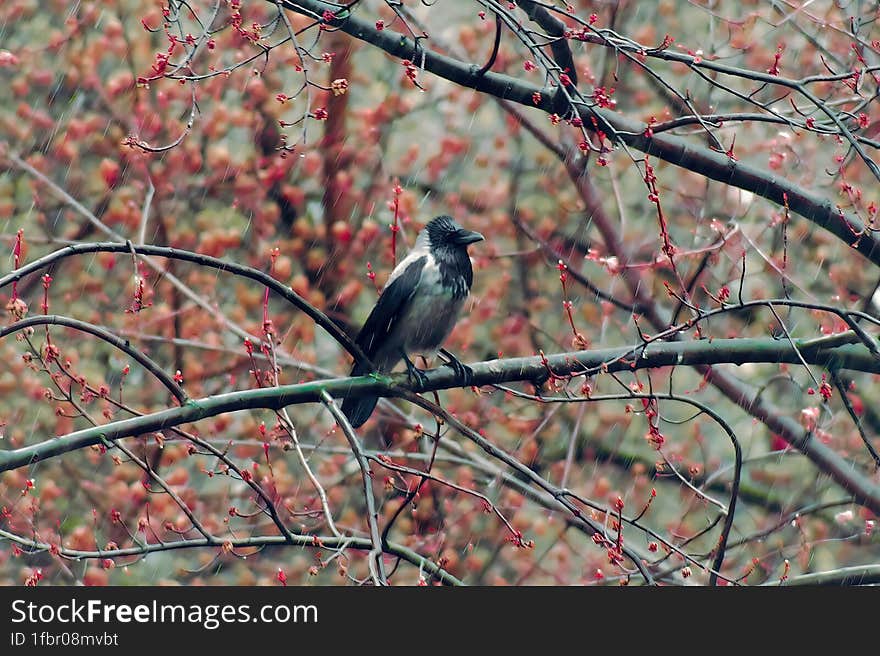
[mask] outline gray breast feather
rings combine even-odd
[[[391,328],[388,344],[402,345],[409,354],[430,356],[434,354],[452,330],[457,320],[464,302],[461,290],[444,287],[437,262],[429,255],[421,273],[417,288]],[[382,360],[384,354],[377,354],[378,359]],[[388,353],[388,359],[393,358],[394,354]]]

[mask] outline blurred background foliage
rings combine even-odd
[[[178,6],[181,38],[207,24],[218,28],[185,72],[197,80],[149,79],[168,46],[161,3],[6,0],[0,17],[0,221],[8,272],[18,231],[23,230],[25,262],[73,242],[110,240],[102,226],[128,238],[224,258],[270,272],[354,334],[387,276],[428,218],[445,212],[488,238],[472,250],[476,275],[472,302],[446,346],[466,362],[580,349],[564,308],[557,259],[624,304],[632,302],[617,255],[609,250],[564,166],[533,134],[576,150],[578,130],[535,109],[518,108],[523,123],[491,98],[419,71],[415,86],[402,63],[367,45],[287,11],[301,49],[282,42],[288,34],[273,2],[242,2],[243,29],[263,25],[258,44],[227,27],[233,4],[198,1]],[[626,526],[626,542],[664,562],[671,583],[705,582],[708,574],[664,550],[672,543],[704,563],[716,542],[719,508],[694,489],[726,505],[733,451],[721,428],[683,403],[660,401],[663,450],[646,441],[647,421],[632,400],[546,405],[487,388],[441,392],[445,407],[548,480],[610,509],[619,496],[634,516],[657,493],[640,523],[656,535]],[[256,386],[242,337],[263,332],[264,288],[215,269],[160,258],[158,271],[119,254],[67,258],[51,271],[50,311],[105,326],[181,377],[192,398]],[[870,311],[878,272],[827,232],[751,194],[651,158],[680,272],[688,280],[700,273],[691,298],[709,308],[723,287],[748,299],[789,297]],[[636,385],[695,398],[717,410],[735,430],[747,462],[724,575],[751,583],[878,560],[872,514],[689,369],[667,369],[591,379],[592,393],[622,393]],[[475,448],[444,427],[434,473],[486,495],[535,548],[515,548],[503,524],[472,497],[431,481],[396,521],[391,536],[472,584],[555,584],[614,582],[627,578],[600,547],[479,460]],[[779,59],[780,74],[796,79],[854,66],[851,14],[876,38],[876,3],[716,2],[573,2],[575,12],[651,48],[673,36],[673,49],[764,73]],[[1,474],[0,528],[23,537],[83,550],[179,539],[191,524],[168,494],[146,487],[143,469],[97,447]],[[21,585],[39,567],[46,582],[57,584],[277,584],[279,567],[293,583],[343,584],[367,575],[363,553],[280,547],[165,551],[140,558],[68,560],[46,552],[30,555],[0,541],[0,583]],[[622,115],[659,123],[690,113],[683,98],[705,115],[756,112],[743,95],[770,104],[781,92],[748,79],[726,78],[722,89],[684,65],[652,58],[648,74],[608,47],[572,42],[581,89],[605,88]],[[4,450],[36,443],[91,425],[63,395],[68,392],[98,424],[127,414],[30,353],[46,353],[44,328],[26,339],[7,337],[0,346],[0,415]],[[760,120],[734,120],[711,131],[736,157],[856,210],[877,199],[877,182],[840,139]],[[293,532],[326,534],[314,490],[268,412],[238,412],[191,426],[272,491]],[[149,435],[129,440],[213,533],[241,537],[276,533],[246,485],[206,455],[191,455],[182,439]],[[648,296],[671,318],[679,302],[664,287],[678,284],[661,250],[657,213],[630,153],[617,148],[585,170]],[[363,493],[346,442],[323,407],[308,404],[289,409],[341,530],[364,534]],[[68,372],[144,413],[170,406],[167,391],[134,363],[102,342],[56,327],[50,333]],[[347,374],[351,359],[308,318],[274,296],[269,304],[283,383]],[[478,3],[404,3],[410,25],[431,35],[426,46],[481,65],[491,51],[495,28]],[[366,446],[417,468],[425,463],[435,422],[418,408],[394,401],[365,426]],[[569,277],[574,324],[592,349],[637,344],[640,334],[630,315]],[[730,371],[796,420],[818,401],[803,367],[747,364]],[[868,471],[874,466],[837,392],[820,413],[821,439]],[[780,336],[779,320],[764,309],[727,313],[704,325],[704,337]],[[506,32],[493,70],[541,84],[544,74],[523,64],[534,56]],[[779,309],[792,337],[817,337],[840,328],[829,314]],[[405,478],[374,467],[381,521],[395,516]],[[855,375],[852,400],[871,437],[878,431],[872,376]],[[842,81],[817,84],[816,93],[836,107],[856,108],[862,100]],[[405,33],[387,3],[359,2],[356,15]],[[36,275],[18,285],[31,314],[39,313],[44,288]],[[698,124],[676,130],[703,147],[709,142]],[[419,571],[401,564],[394,582],[415,584]],[[138,276],[145,280],[144,309],[132,312]],[[613,514],[591,513],[614,537]],[[875,101],[861,108],[872,126],[880,117]],[[784,99],[771,106],[785,117],[799,117]],[[346,80],[346,94],[333,94],[333,80]],[[866,78],[864,95],[876,94],[876,81]],[[401,227],[392,250],[393,222]]]

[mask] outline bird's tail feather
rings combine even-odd
[[[368,420],[378,402],[379,397],[373,396],[363,396],[361,397],[348,397],[343,400],[342,406],[342,410],[352,427],[358,428]],[[350,376],[360,376],[370,373],[370,367],[356,363],[351,372]]]

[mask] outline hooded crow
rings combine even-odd
[[[431,356],[438,350],[453,328],[472,285],[473,273],[467,245],[485,239],[480,233],[464,229],[452,218],[444,215],[432,219],[419,234],[414,247],[392,272],[377,302],[356,338],[356,342],[373,363],[375,372],[388,373],[403,359],[411,377],[422,383],[425,375],[410,361],[409,354]],[[378,397],[349,397],[343,401],[342,410],[353,427],[358,427],[367,421],[378,401]],[[464,381],[468,379],[469,369],[453,358],[450,363]],[[369,365],[355,363],[350,376],[364,375],[371,372]]]

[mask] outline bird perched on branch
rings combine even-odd
[[[436,352],[453,328],[472,285],[473,273],[467,245],[483,240],[483,235],[463,228],[450,216],[438,216],[430,221],[419,234],[414,247],[393,270],[376,303],[355,341],[374,364],[374,372],[389,373],[403,358],[411,380],[424,385],[426,375],[410,361],[409,354],[429,356]],[[348,397],[343,401],[342,410],[353,427],[358,427],[367,421],[379,399],[372,397]],[[449,363],[454,368],[464,384],[468,384],[472,371],[446,351]],[[352,377],[372,372],[368,364],[357,362],[350,373]]]

